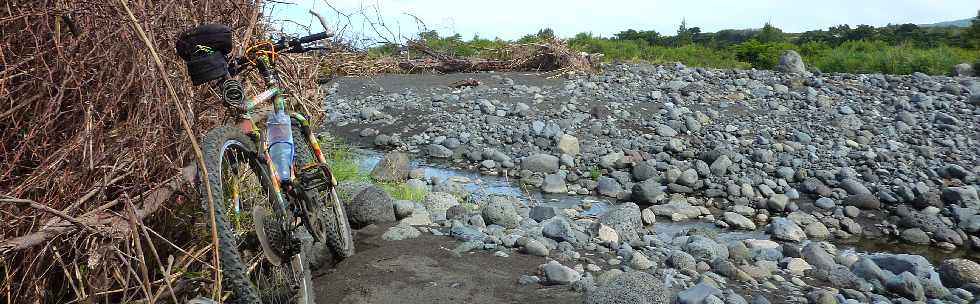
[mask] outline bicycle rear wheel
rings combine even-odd
[[[266,168],[264,159],[259,158],[255,142],[237,128],[225,126],[210,131],[201,142],[208,174],[208,182],[215,205],[216,227],[218,238],[218,249],[221,262],[223,291],[231,292],[230,303],[293,303],[300,299],[297,286],[306,282],[290,268],[293,246],[298,246],[291,236],[291,229],[287,229],[293,218],[286,209],[275,202],[270,195],[272,191],[271,180]],[[207,194],[202,191],[205,208],[209,202]]]
[[[307,194],[312,200],[307,208],[310,212],[309,217],[311,224],[311,233],[321,240],[325,240],[330,252],[339,260],[352,256],[355,251],[352,232],[346,213],[345,207],[339,200],[332,186],[329,191],[311,191]],[[294,162],[299,169],[318,162],[304,131],[297,120],[292,120],[295,154]],[[320,261],[313,261],[314,265],[322,264],[325,256]]]

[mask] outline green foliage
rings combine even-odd
[[[773,69],[779,61],[779,57],[783,51],[791,49],[796,49],[796,46],[788,43],[764,43],[753,39],[746,42],[731,46],[729,49],[733,52],[736,58],[741,61],[750,63],[752,67],[759,69]]]
[[[680,62],[690,66],[721,68],[745,68],[772,69],[783,51],[792,49],[799,52],[807,64],[826,72],[874,73],[906,74],[920,72],[937,75],[945,75],[954,64],[965,62],[976,62],[980,54],[976,49],[980,47],[980,19],[973,21],[971,29],[920,27],[914,24],[889,25],[884,27],[839,25],[823,30],[810,31],[798,34],[787,34],[773,24],[767,23],[760,29],[722,30],[715,33],[702,33],[699,27],[689,27],[685,20],[681,21],[676,36],[664,36],[655,31],[630,29],[617,33],[611,38],[596,37],[589,33],[580,33],[566,41],[573,50],[604,54],[605,61],[647,62],[661,64]],[[441,37],[435,30],[419,34],[433,50],[456,56],[492,59],[509,59],[499,50],[515,43],[539,43],[556,38],[553,29],[545,28],[514,41],[492,40],[475,37],[466,42],[460,35]],[[399,50],[397,45],[383,45],[369,50],[369,54],[376,57],[396,55]]]
[[[590,177],[592,180],[596,180],[600,177],[602,176],[601,170],[597,167],[593,166],[590,170]]]
[[[427,193],[424,189],[416,189],[408,187],[405,183],[382,183],[374,182],[367,172],[363,172],[360,168],[360,159],[351,151],[349,146],[340,142],[329,142],[323,141],[325,144],[322,150],[333,173],[338,182],[353,181],[372,182],[379,186],[390,196],[396,200],[409,200],[418,202],[422,201]]]
[[[537,43],[541,42],[554,40],[556,37],[553,30],[549,28],[545,28],[540,30],[535,34],[530,34],[526,35],[518,40],[517,39],[517,43]]]
[[[884,42],[889,45],[895,46],[907,44],[911,44],[920,48],[934,48],[942,45],[967,48],[976,46],[970,44],[970,31],[952,27],[923,27],[913,24],[904,24],[890,25],[876,28],[868,25],[858,25],[855,29],[845,24],[831,27],[826,30],[820,30],[808,31],[801,34],[796,43],[801,44],[809,42],[823,42],[833,46],[838,46],[849,41],[875,40]]]
[[[977,10],[977,16],[971,21],[971,25],[964,33],[966,45],[975,48],[980,48],[980,10]]]
[[[782,31],[782,30],[772,25],[771,23],[767,22],[759,33],[756,37],[757,40],[763,43],[777,43],[782,42],[786,40],[785,36]]]
[[[365,173],[360,170],[359,161],[347,145],[338,141],[325,141],[321,140],[321,150],[330,166],[332,174],[338,182],[347,181],[371,181],[370,177]]]
[[[572,49],[593,53],[603,53],[606,60],[625,61],[641,61],[662,64],[666,63],[681,62],[687,65],[694,66],[725,68],[748,68],[749,66],[743,62],[739,62],[731,53],[716,49],[709,48],[692,44],[681,47],[669,47],[653,45],[643,40],[624,40],[601,38],[597,38],[585,33],[581,33],[567,41]]]
[[[427,193],[426,189],[418,189],[409,187],[404,183],[384,183],[380,185],[384,190],[392,199],[397,200],[407,200],[411,201],[420,202],[424,199]]]
[[[907,74],[918,72],[934,75],[946,75],[953,65],[964,62],[974,62],[980,58],[980,54],[974,50],[968,50],[943,46],[925,49],[916,47],[911,44],[907,44],[896,46],[888,46],[884,41],[849,41],[838,47],[815,54],[804,55],[804,61],[824,72],[870,73]]]

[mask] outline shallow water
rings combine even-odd
[[[464,177],[473,182],[464,185],[467,191],[481,191],[485,193],[516,196],[526,200],[551,205],[561,209],[570,208],[577,209],[587,202],[590,207],[580,212],[581,216],[598,217],[605,213],[615,201],[607,198],[591,196],[576,196],[564,194],[547,194],[531,189],[525,192],[512,180],[506,177],[486,175],[482,175],[478,172],[454,169],[415,160],[411,167],[423,169],[427,177],[437,177],[445,180],[455,176]],[[935,247],[906,244],[888,237],[882,238],[867,238],[841,239],[831,241],[841,250],[851,251],[859,253],[905,253],[923,256],[935,265],[948,258],[965,258],[980,262],[980,251],[960,249],[953,251],[945,251]],[[667,241],[685,235],[691,228],[706,232],[722,243],[739,240],[752,239],[770,239],[763,229],[752,231],[722,229],[713,223],[695,220],[680,222],[671,222],[660,218],[654,226],[658,238]],[[356,150],[361,157],[360,168],[368,173],[380,160],[382,154],[369,150]]]

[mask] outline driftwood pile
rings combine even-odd
[[[60,0],[14,0],[0,6],[0,223],[0,303],[145,302],[184,302],[195,295],[214,295],[218,264],[213,255],[207,217],[192,186],[197,173],[193,140],[215,125],[223,124],[224,110],[208,87],[192,87],[172,47],[178,32],[201,23],[222,23],[233,27],[238,44],[245,45],[266,33],[261,0],[64,1]],[[595,64],[587,57],[572,51],[559,41],[537,44],[515,45],[499,50],[495,60],[457,58],[431,51],[421,43],[411,47],[427,57],[401,58],[371,58],[364,52],[347,47],[330,53],[279,56],[283,82],[312,119],[320,118],[318,81],[322,76],[435,71],[439,72],[592,70]]]
[[[592,55],[573,51],[562,41],[557,38],[540,43],[530,44],[515,44],[491,51],[495,59],[475,58],[459,58],[435,51],[428,47],[423,40],[413,40],[408,43],[408,49],[424,55],[419,58],[405,58],[399,61],[398,65],[405,73],[417,73],[435,71],[441,73],[473,72],[482,71],[521,71],[546,72],[567,70],[572,71],[590,72],[598,68],[599,58]]]
[[[206,215],[196,200],[197,192],[186,185],[196,174],[192,140],[222,121],[224,110],[207,86],[193,88],[173,48],[176,35],[182,30],[204,22],[226,24],[234,28],[236,40],[243,45],[264,33],[260,0],[63,1],[59,0],[12,0],[0,6],[0,224],[0,303],[74,303],[186,302],[185,296],[212,294],[215,267]],[[279,58],[285,84],[301,101],[316,102],[317,91],[316,77],[323,58],[290,55]]]

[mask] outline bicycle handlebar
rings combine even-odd
[[[307,36],[296,38],[282,38],[272,46],[278,51],[285,53],[301,53],[314,50],[324,50],[328,48],[320,47],[304,47],[303,44],[309,43],[329,38],[334,36],[334,33],[322,32]],[[245,57],[241,57],[232,60],[229,69],[229,75],[234,76],[243,71],[243,68],[249,65],[249,61]]]
[[[282,39],[274,45],[277,50],[283,50],[287,53],[301,53],[307,50],[303,47],[303,43],[304,44],[321,40],[329,38],[333,36],[333,33],[323,32],[315,34],[299,38],[286,39]]]

